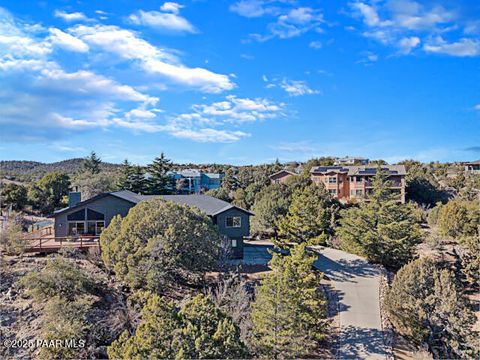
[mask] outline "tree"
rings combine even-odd
[[[208,296],[198,295],[186,302],[179,308],[156,295],[152,295],[148,300],[142,311],[140,323],[133,336],[129,337],[128,333],[124,332],[108,349],[109,358],[143,359],[147,358],[208,359],[214,358],[231,359],[244,358],[246,354],[245,346],[239,339],[239,330],[230,317],[223,313]]]
[[[225,188],[221,187],[217,189],[212,189],[206,192],[205,194],[219,199],[225,201],[229,202],[232,199],[230,199],[228,191]]]
[[[82,195],[82,200],[88,199],[102,193],[113,191],[116,189],[116,177],[114,173],[104,171],[96,174],[92,174],[84,172],[77,175],[75,177],[72,181],[73,186],[78,188]]]
[[[246,193],[244,189],[240,188],[239,188],[234,192],[233,196],[233,200],[232,203],[237,206],[241,208],[247,209],[248,208],[248,204],[247,204],[245,199],[246,197]]]
[[[148,170],[149,174],[148,183],[149,193],[154,195],[161,194],[167,194],[171,191],[172,181],[171,177],[167,174],[171,169],[171,160],[167,159],[162,151],[161,156],[155,158],[152,163],[148,166]]]
[[[334,201],[322,185],[311,184],[307,187],[298,189],[293,192],[291,203],[288,209],[287,215],[278,221],[279,235],[286,241],[299,243],[306,242],[317,244],[323,243],[333,234],[332,223],[335,214]]]
[[[365,257],[370,261],[382,264],[396,270],[413,259],[415,252],[415,246],[422,241],[422,234],[413,209],[408,205],[398,204],[389,191],[388,181],[382,171],[377,171],[373,184],[373,191],[370,197],[370,201],[361,203],[358,207],[352,207],[341,212],[340,226],[337,230],[337,234],[340,239],[342,249]]]
[[[92,151],[88,157],[84,159],[83,163],[82,164],[82,170],[87,173],[94,175],[100,173],[101,169],[100,170],[100,165],[102,162],[100,158],[98,157],[94,151]]]
[[[236,190],[239,186],[240,185],[237,177],[233,168],[230,168],[226,170],[223,180],[222,178],[222,183],[221,187],[226,190],[229,195]]]
[[[63,198],[68,195],[70,184],[70,180],[67,174],[59,172],[52,172],[47,174],[29,189],[28,197],[30,202],[37,208],[39,208],[43,213],[51,212],[56,208],[64,205]]]
[[[127,216],[120,222],[118,218],[109,225],[101,234],[100,241],[102,256],[107,267],[115,272],[118,279],[127,283],[130,287],[150,290],[161,293],[169,286],[173,284],[196,284],[200,282],[205,272],[211,270],[215,263],[220,247],[220,235],[208,216],[194,208],[158,199],[154,199],[140,203],[130,210]]]
[[[440,269],[434,261],[428,258],[423,258],[414,261],[401,268],[396,275],[386,298],[386,307],[389,314],[389,318],[395,326],[397,330],[413,339],[418,344],[427,343],[435,358],[469,358],[474,354],[475,336],[472,329],[475,322],[475,316],[469,309],[460,291],[457,287],[452,273],[446,269]]]
[[[459,200],[455,199],[450,201],[444,205],[439,205],[437,224],[442,235],[451,237],[456,239],[465,236],[480,236],[480,202],[475,200],[471,201]]]
[[[313,264],[316,260],[316,256],[307,255],[304,243],[294,246],[289,257],[274,253],[269,265],[273,272],[268,274],[257,289],[256,298],[252,306],[253,336],[253,342],[259,353],[269,358],[295,358],[312,356],[312,352],[316,349],[327,333],[326,310],[326,302],[320,289],[321,275],[312,268]]]
[[[27,188],[21,185],[13,183],[6,183],[8,184],[0,183],[0,194],[1,200],[0,202],[2,206],[12,207],[15,210],[22,210],[28,202],[27,193]]]
[[[131,178],[134,172],[134,168],[127,159],[125,159],[122,164],[121,168],[121,172],[116,185],[118,189],[123,190],[130,190],[130,192],[132,187],[131,184]]]
[[[14,218],[10,218],[3,223],[3,228],[0,232],[0,250],[4,251],[8,254],[18,255],[23,253],[25,249],[28,244],[28,240],[25,240],[20,221]]]
[[[253,232],[265,234],[266,233],[273,233],[274,237],[277,238],[279,221],[288,211],[291,200],[291,189],[287,185],[280,183],[276,184],[273,184],[265,188],[255,202],[253,209],[255,215],[252,219],[252,226]]]
[[[125,190],[129,190],[135,193],[142,194],[143,194],[149,191],[149,184],[145,177],[145,173],[143,168],[138,165],[134,165],[133,168],[132,172],[128,180],[128,185],[129,187]]]

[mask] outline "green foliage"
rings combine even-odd
[[[255,215],[252,219],[252,229],[254,233],[273,233],[275,237],[278,232],[278,223],[281,218],[287,214],[291,199],[291,191],[290,187],[281,183],[270,185],[263,190],[255,202],[253,209]]]
[[[103,171],[99,173],[92,174],[88,172],[83,172],[76,175],[72,180],[72,185],[78,188],[82,196],[82,200],[88,199],[102,193],[113,191],[116,189],[116,173],[112,172]]]
[[[147,181],[145,177],[144,169],[140,166],[136,165],[131,165],[126,158],[122,164],[121,174],[117,181],[117,188],[123,190],[128,190],[138,194],[138,193],[143,194],[148,191],[148,185]]]
[[[127,283],[133,288],[141,288],[161,292],[165,291],[165,286],[184,282],[189,283],[198,283],[206,271],[210,270],[214,264],[219,252],[220,242],[220,237],[210,218],[194,208],[158,199],[154,199],[149,201],[141,202],[129,211],[128,215],[121,221],[117,218],[101,233],[100,244],[104,261],[108,268],[114,270],[118,279]]]
[[[0,183],[0,195],[2,199],[2,206],[11,207],[15,210],[22,210],[28,202],[27,193],[27,188],[21,185],[18,185],[14,183]]]
[[[357,207],[352,207],[341,212],[340,226],[337,230],[337,234],[340,239],[342,249],[365,257],[370,261],[382,264],[396,270],[414,258],[415,246],[422,241],[422,234],[414,211],[409,205],[399,204],[394,200],[389,192],[385,175],[378,170],[374,182],[373,192],[370,197],[370,201],[362,203]]]
[[[89,174],[94,175],[95,175],[101,172],[100,166],[102,162],[100,158],[98,157],[94,151],[92,151],[88,157],[84,159],[84,160],[82,164],[82,171]]]
[[[286,241],[299,243],[306,242],[313,244],[324,244],[327,239],[333,234],[332,224],[335,213],[334,202],[330,195],[325,191],[324,187],[314,184],[312,184],[304,188],[299,188],[293,192],[291,203],[285,216],[279,220],[278,224],[280,236]]]
[[[235,191],[240,185],[240,184],[233,168],[230,168],[226,170],[222,183],[221,187],[230,195],[230,193]]]
[[[458,200],[453,200],[444,205],[439,205],[437,224],[442,235],[454,238],[459,238],[463,236],[480,236],[480,202],[477,200],[472,201]]]
[[[28,242],[24,237],[21,224],[15,219],[10,219],[3,223],[4,228],[0,233],[0,250],[10,254],[18,255],[24,252]]]
[[[335,158],[333,157],[321,157],[319,158],[315,158],[308,160],[305,164],[304,163],[302,176],[306,178],[310,178],[310,172],[313,167],[320,166],[331,166],[334,164]]]
[[[45,175],[45,176],[29,189],[28,196],[30,201],[34,207],[39,208],[43,213],[51,212],[56,208],[64,205],[63,198],[68,195],[70,184],[70,178],[66,174],[59,172],[53,172]]]
[[[212,189],[208,191],[205,193],[206,195],[214,197],[221,200],[229,202],[231,200],[229,194],[229,193],[225,188],[221,187],[217,189]]]
[[[141,321],[136,330],[134,335],[129,337],[125,331],[108,349],[109,358],[128,359],[163,358],[188,359],[210,359],[215,358],[230,359],[243,358],[246,354],[245,346],[239,339],[239,330],[230,317],[223,313],[208,296],[198,295],[186,302],[179,308],[156,295],[152,295],[142,311]]]
[[[162,151],[161,156],[155,158],[152,163],[148,167],[148,171],[150,176],[148,179],[148,192],[155,195],[160,194],[168,194],[172,186],[172,179],[166,174],[172,169],[171,160],[167,159]]]
[[[22,285],[25,287],[27,294],[31,296],[37,301],[42,301],[47,298],[58,297],[71,301],[82,295],[89,294],[94,294],[98,289],[94,279],[88,274],[70,261],[60,258],[55,258],[48,261],[45,267],[39,271],[33,271],[29,273],[20,280]]]
[[[311,268],[317,257],[306,255],[305,244],[295,245],[289,256],[274,254],[270,264],[272,271],[261,283],[257,289],[255,301],[252,305],[253,337],[254,344],[261,355],[268,358],[295,358],[312,356],[312,352],[317,348],[327,333],[326,310],[326,303],[320,288],[321,275]]]
[[[406,265],[399,270],[387,295],[386,304],[389,318],[398,330],[412,339],[418,344],[427,343],[435,358],[466,358],[473,355],[475,335],[472,331],[472,327],[475,321],[475,316],[469,309],[460,291],[456,286],[453,275],[449,270],[439,269],[433,261],[427,258],[422,258]]]
[[[245,199],[246,197],[246,193],[244,189],[240,188],[238,188],[234,193],[232,203],[237,206],[242,208],[246,209],[249,207],[248,206]]]

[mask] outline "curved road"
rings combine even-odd
[[[340,321],[340,333],[338,353],[337,357],[341,359],[385,359],[386,355],[381,324],[379,299],[380,271],[362,258],[339,250],[328,248],[317,249],[320,254],[318,260],[314,263],[315,267],[324,273],[332,282],[338,299],[338,309]]]

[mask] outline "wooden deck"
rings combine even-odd
[[[99,248],[99,236],[85,235],[80,236],[72,237],[59,237],[45,236],[37,238],[31,239],[27,239],[27,245],[24,252],[31,253],[49,253],[56,252],[63,248],[75,249],[82,250],[87,250],[91,248]]]

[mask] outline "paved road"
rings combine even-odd
[[[314,265],[327,276],[331,279],[339,300],[340,338],[338,358],[343,359],[385,359],[386,355],[381,326],[379,296],[380,272],[362,258],[342,251],[329,248],[324,248]]]

